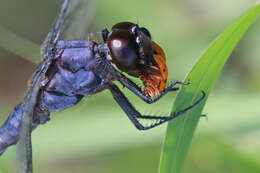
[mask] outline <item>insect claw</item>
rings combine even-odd
[[[179,87],[174,88],[174,87],[169,90],[171,91],[175,91],[179,90]]]
[[[190,85],[192,83],[188,82],[184,82],[181,84],[186,85]]]
[[[188,79],[186,83],[189,85],[190,83],[191,85],[190,79]]]
[[[206,117],[207,119],[207,114],[201,114],[200,117]]]
[[[202,117],[206,119],[207,121],[208,119],[208,118],[207,114],[202,114],[200,115],[201,119]]]
[[[188,82],[177,81],[177,83],[183,85],[188,85],[192,83]]]

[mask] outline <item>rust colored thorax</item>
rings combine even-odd
[[[150,66],[147,73],[141,75],[141,80],[143,81],[142,92],[148,97],[155,97],[158,95],[165,89],[168,76],[168,69],[166,65],[166,61],[164,52],[163,51],[160,46],[153,42],[153,48],[154,50],[153,57],[157,64],[157,66]]]

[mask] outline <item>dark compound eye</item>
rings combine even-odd
[[[151,35],[149,31],[145,28],[143,27],[141,27],[138,29],[151,39]]]
[[[140,66],[140,64],[144,65],[148,65],[155,64],[152,56],[153,52],[151,37],[150,32],[146,28],[142,27],[141,28],[136,24],[129,22],[121,22],[116,24],[112,27],[112,31],[109,36],[107,43],[111,53],[112,61],[119,69],[127,73],[135,71],[140,71],[144,70]]]
[[[112,32],[108,39],[108,46],[111,52],[112,62],[121,70],[125,72],[127,72],[132,71],[136,69],[136,62],[138,58],[138,47],[133,36],[129,31],[125,30],[118,30]]]

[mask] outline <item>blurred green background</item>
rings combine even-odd
[[[51,121],[44,125],[37,128],[33,133],[33,144],[34,170],[39,173],[50,172],[78,173],[85,172],[109,173],[124,172],[157,173],[160,157],[160,152],[166,126],[164,125],[148,131],[138,131],[131,123],[114,101],[109,92],[106,91],[86,98],[76,106],[58,113],[52,113]],[[195,172],[207,173],[222,172],[231,172],[238,173],[250,172],[255,173],[260,171],[260,62],[260,24],[259,19],[240,42],[225,67],[206,105],[204,112],[208,118],[202,118],[198,127],[183,170],[184,173]],[[130,0],[123,1],[117,0],[96,0],[92,8],[93,14],[89,30],[96,35],[105,27],[109,28],[114,24],[121,21],[132,21],[148,28],[153,38],[165,51],[169,70],[169,80],[182,80],[194,64],[199,56],[220,33],[238,17],[255,4],[255,1],[241,0],[163,0],[159,1],[153,0],[148,1]],[[48,31],[59,7],[61,1],[45,0],[0,0],[0,26],[40,45]],[[28,87],[27,83],[36,67],[36,65],[0,47],[0,107],[1,111],[0,122],[4,121],[15,105],[22,101]],[[144,103],[125,88],[124,91],[140,112],[156,114],[169,113],[175,94],[171,93],[153,106]],[[0,172],[7,173],[14,171],[15,146],[6,151],[0,158]],[[88,39],[87,35],[81,39]]]

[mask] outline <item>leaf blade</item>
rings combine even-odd
[[[193,67],[191,71],[186,78],[185,81],[191,83],[191,85],[182,88],[177,96],[172,111],[176,112],[194,103],[200,96],[201,91],[205,91],[208,98],[208,96],[220,72],[228,58],[239,41],[260,13],[260,5],[257,5],[252,8],[246,13],[238,19],[216,39],[202,55],[197,63]],[[160,166],[160,173],[180,173],[184,160],[187,154],[191,141],[193,135],[199,120],[203,108],[207,98],[206,98],[198,105],[184,115],[172,121],[168,124]]]

